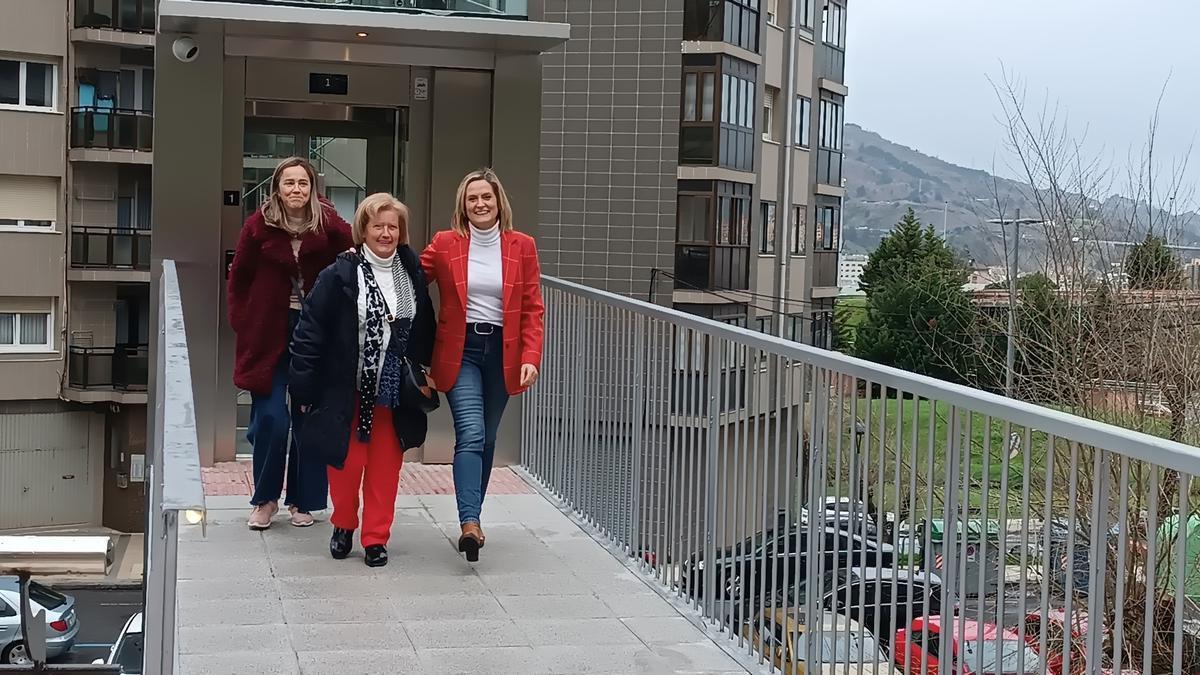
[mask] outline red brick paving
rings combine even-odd
[[[252,474],[251,463],[247,461],[236,461],[219,463],[202,469],[203,484],[206,496],[248,496],[252,494]],[[454,494],[452,471],[451,465],[429,465],[413,463],[406,464],[402,472],[399,495],[429,495]],[[532,494],[533,490],[508,467],[498,467],[493,470],[488,489],[488,494]]]

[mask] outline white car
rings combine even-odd
[[[137,612],[128,620],[111,648],[107,659],[96,659],[92,664],[120,665],[126,675],[140,675],[143,670],[144,643],[143,638],[143,612]]]
[[[71,596],[62,594],[36,582],[30,582],[30,599],[32,612],[36,615],[39,610],[45,610],[47,658],[51,659],[64,655],[74,646],[79,627],[75,609],[75,599]],[[13,665],[32,665],[33,661],[21,637],[20,603],[19,580],[14,576],[2,576],[0,580],[0,664]]]

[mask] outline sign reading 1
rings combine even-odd
[[[315,94],[336,95],[347,95],[348,91],[348,76],[344,74],[310,73],[309,89],[309,93]]]

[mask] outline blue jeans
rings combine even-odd
[[[250,503],[255,506],[278,500],[283,492],[285,476],[287,488],[286,506],[295,506],[299,511],[308,512],[327,509],[328,488],[325,462],[319,457],[300,457],[294,432],[289,433],[303,424],[304,414],[289,402],[287,393],[290,359],[290,351],[285,351],[276,367],[269,394],[253,394],[247,438],[253,449],[254,492]],[[293,310],[289,315],[289,335],[295,327],[299,313]]]
[[[479,523],[482,505],[490,478],[494,458],[497,430],[505,407],[509,398],[504,380],[502,356],[503,343],[500,328],[496,327],[491,335],[479,335],[469,326],[464,348],[461,370],[455,383],[446,396],[453,417],[456,443],[453,464],[453,473],[460,523]]]

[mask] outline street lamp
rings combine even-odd
[[[1016,218],[1010,220],[1003,217],[996,219],[989,219],[988,223],[999,224],[1003,227],[1010,223],[1014,225],[1014,239],[1009,274],[1009,297],[1005,384],[1005,395],[1012,398],[1013,392],[1014,371],[1015,363],[1015,341],[1016,321],[1015,316],[1017,297],[1017,277],[1019,273],[1019,257],[1020,225],[1025,224],[1038,224],[1045,221],[1031,218],[1024,219],[1020,218],[1020,209],[1016,208]]]
[[[861,419],[855,419],[854,428],[855,441],[850,470],[851,480],[851,508],[860,501],[859,497],[860,479],[858,474],[859,468],[859,459],[861,452],[861,445],[862,439],[866,432],[866,427]]]

